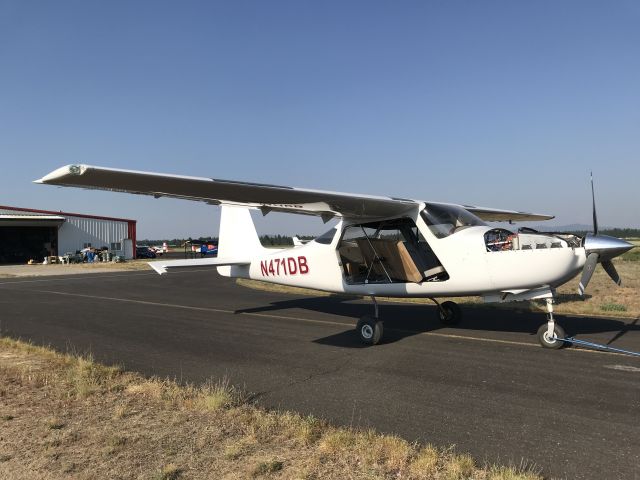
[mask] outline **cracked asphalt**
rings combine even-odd
[[[456,328],[441,328],[434,307],[405,304],[381,304],[380,313],[385,322],[385,342],[375,347],[361,347],[353,330],[358,317],[371,311],[369,303],[337,297],[308,297],[249,290],[217,275],[212,268],[173,272],[161,277],[152,272],[127,272],[40,278],[0,279],[0,331],[65,351],[91,352],[98,361],[122,364],[131,370],[193,382],[223,377],[253,393],[257,404],[323,417],[335,423],[368,428],[442,446],[454,445],[458,451],[471,453],[477,460],[518,465],[535,465],[544,475],[556,478],[640,478],[640,358],[570,348],[552,352],[539,347],[533,334],[544,320],[544,315],[484,308],[464,308],[464,321]],[[569,335],[640,352],[640,327],[637,319],[591,318],[557,316]]]

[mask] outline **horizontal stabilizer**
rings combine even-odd
[[[160,275],[167,273],[167,268],[182,267],[216,266],[249,265],[251,260],[243,259],[201,258],[203,259],[190,259],[180,260],[160,261],[148,262],[149,265]]]

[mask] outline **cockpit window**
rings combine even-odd
[[[444,238],[464,228],[472,226],[486,226],[486,224],[479,218],[463,208],[456,205],[426,204],[426,208],[421,211],[421,216],[432,233],[438,238]]]

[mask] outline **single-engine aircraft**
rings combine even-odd
[[[221,207],[218,258],[150,262],[160,275],[172,267],[212,265],[223,275],[340,293],[371,297],[375,313],[359,319],[356,330],[363,343],[375,345],[383,338],[383,321],[379,318],[376,297],[425,297],[437,304],[440,321],[448,326],[460,322],[462,309],[452,301],[438,302],[437,297],[480,296],[487,302],[545,300],[547,308],[547,320],[536,333],[542,347],[556,349],[564,345],[565,331],[554,321],[553,304],[555,289],[582,272],[578,291],[583,294],[597,264],[601,264],[613,281],[620,285],[620,278],[611,260],[633,247],[629,242],[598,234],[594,197],[593,211],[594,233],[583,236],[565,233],[542,233],[522,227],[518,232],[487,225],[484,221],[540,221],[555,218],[548,215],[409,199],[333,192],[254,183],[116,169],[85,165],[67,165],[50,173],[34,183],[105,190],[200,201]],[[325,223],[334,218],[338,219],[337,225],[312,241],[289,248],[269,249],[261,246],[249,209],[259,209],[264,216],[273,211],[320,216]]]

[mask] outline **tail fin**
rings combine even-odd
[[[218,259],[228,259],[249,258],[260,253],[264,248],[261,244],[248,208],[228,205],[221,205],[221,216],[219,233],[218,254]]]

